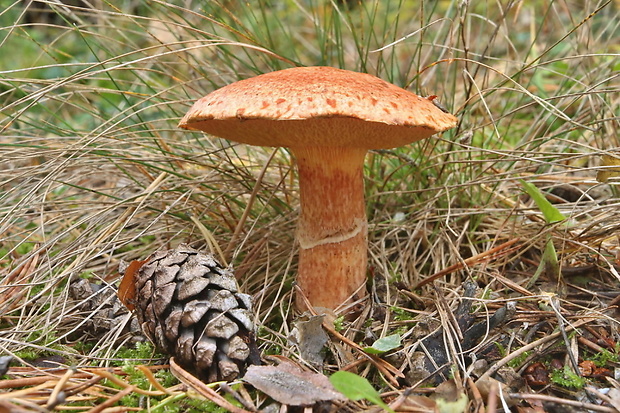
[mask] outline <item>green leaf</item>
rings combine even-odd
[[[331,375],[329,379],[334,388],[349,399],[355,401],[364,399],[376,405],[389,412],[394,413],[394,411],[386,404],[382,400],[379,393],[374,389],[367,379],[346,371],[339,371]]]
[[[401,346],[401,338],[399,334],[394,334],[379,339],[374,342],[372,346],[363,348],[366,353],[373,354],[382,354],[388,352],[397,348]]]
[[[547,200],[542,192],[534,185],[528,182],[521,180],[521,184],[526,192],[535,202],[542,213],[547,223],[552,223],[562,221],[567,218],[555,207]]]

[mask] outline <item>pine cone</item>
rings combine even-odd
[[[77,307],[85,318],[80,323],[79,328],[74,328],[72,338],[76,340],[87,341],[99,340],[107,334],[117,336],[121,342],[130,335],[130,342],[139,342],[147,340],[142,333],[137,319],[133,316],[127,323],[126,318],[128,311],[115,294],[113,288],[107,288],[102,284],[94,283],[82,278],[78,278],[69,285],[69,296],[78,302]],[[123,329],[119,337],[117,330],[123,324]]]
[[[135,312],[145,334],[163,351],[173,356],[178,363],[206,381],[232,380],[241,375],[252,358],[257,354],[253,336],[253,324],[250,296],[239,292],[232,270],[224,268],[210,255],[205,255],[183,244],[175,249],[156,252],[139,270],[136,276],[136,297]]]

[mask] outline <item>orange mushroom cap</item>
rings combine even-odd
[[[198,130],[237,142],[260,146],[287,147],[320,146],[353,146],[368,149],[394,148],[422,139],[455,126],[458,118],[441,110],[431,101],[371,75],[328,67],[299,67],[268,73],[236,82],[217,90],[198,100],[182,119],[179,127]]]

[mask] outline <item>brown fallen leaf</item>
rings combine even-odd
[[[283,363],[277,366],[259,366],[253,365],[248,368],[243,380],[282,404],[296,406],[305,406],[312,405],[320,401],[345,400],[344,396],[335,390],[325,375],[303,370],[290,363]]]
[[[323,349],[329,339],[329,337],[322,327],[325,315],[318,315],[314,316],[310,316],[305,319],[301,319],[295,322],[295,326],[291,333],[290,339],[298,346],[302,359],[318,369],[323,365],[324,358]]]
[[[123,277],[118,289],[118,296],[121,302],[126,306],[129,311],[133,311],[135,309],[136,291],[135,283],[136,275],[139,270],[148,260],[135,260],[130,263],[124,271]]]
[[[584,360],[579,363],[580,374],[584,377],[599,379],[603,379],[606,377],[613,377],[611,370],[603,367],[598,367],[593,361],[589,360]]]
[[[479,380],[475,382],[475,386],[476,386],[481,396],[484,400],[488,400],[490,396],[497,398],[500,393],[503,401],[507,403],[511,407],[518,403],[518,400],[515,400],[508,396],[510,392],[510,387],[506,384],[496,379],[489,376],[484,376]]]
[[[396,403],[391,404],[390,407],[399,412],[434,412],[437,405],[435,401],[427,396],[413,395],[408,395],[403,399]]]
[[[547,367],[541,363],[537,362],[532,364],[527,367],[525,371],[523,376],[530,387],[542,387],[547,385],[551,382],[549,377],[550,373]]]

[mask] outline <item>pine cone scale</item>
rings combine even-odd
[[[182,281],[179,287],[177,298],[180,300],[185,300],[198,294],[202,292],[210,283],[208,279],[200,277],[195,277]]]
[[[166,284],[174,282],[176,276],[180,270],[180,266],[174,265],[163,267],[165,260],[163,260],[159,263],[160,267],[155,271],[155,281],[158,285],[162,286]]]
[[[153,308],[154,312],[157,317],[164,317],[167,315],[166,312],[171,312],[170,305],[172,302],[176,286],[173,282],[162,285],[160,283],[153,293]]]

